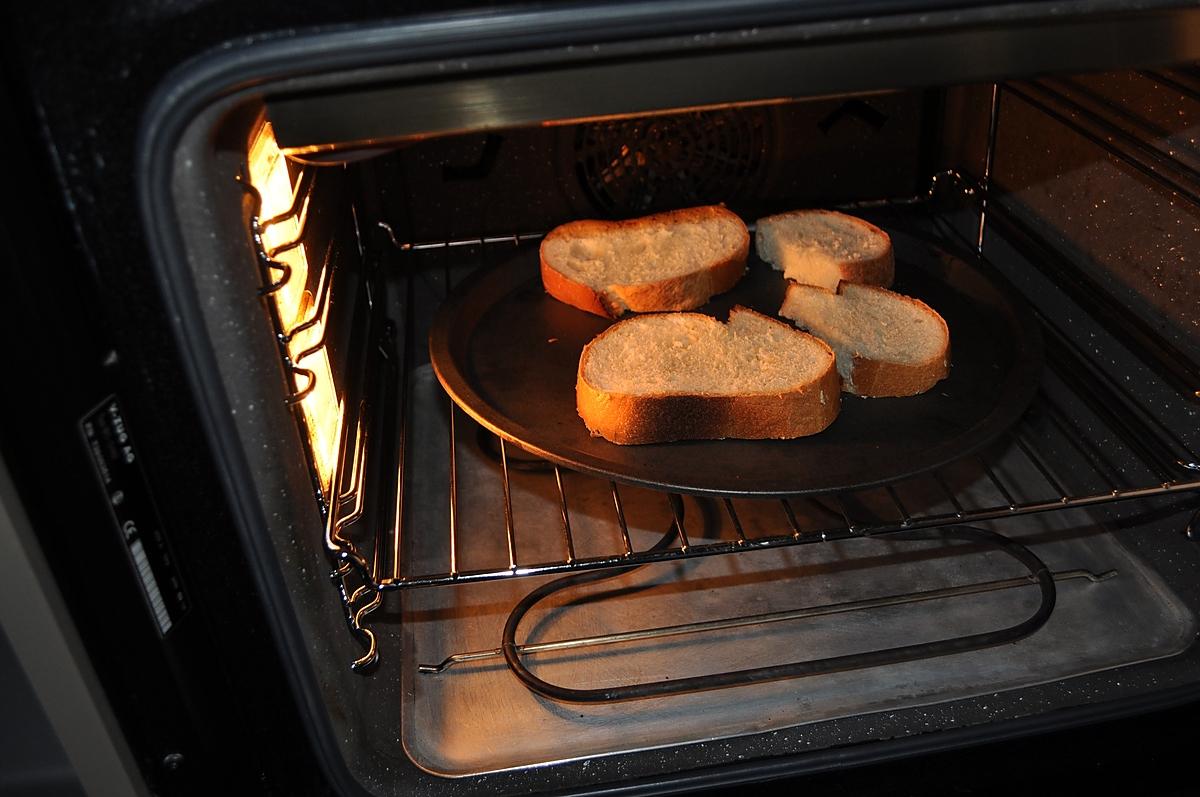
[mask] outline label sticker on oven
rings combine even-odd
[[[188,600],[163,531],[144,470],[117,397],[113,394],[80,420],[80,428],[101,485],[108,499],[109,510],[124,543],[128,556],[160,635],[165,636],[188,609]]]

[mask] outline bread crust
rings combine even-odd
[[[585,311],[609,318],[617,318],[627,312],[649,312],[690,310],[705,304],[712,296],[730,290],[745,273],[750,241],[745,225],[737,215],[720,206],[704,206],[678,210],[622,221],[581,220],[561,225],[550,232],[543,240],[539,251],[541,276],[546,291],[556,299]],[[664,224],[708,221],[722,217],[737,221],[741,231],[741,239],[732,254],[693,272],[654,282],[630,284],[614,284],[599,292],[569,277],[557,269],[546,255],[546,243],[556,239],[600,234],[622,228]]]
[[[585,380],[584,373],[591,350],[610,330],[603,332],[584,347],[577,373],[577,410],[592,434],[621,445],[642,444],[694,439],[788,439],[815,434],[827,428],[838,415],[840,407],[840,383],[833,352],[823,341],[775,319],[762,317],[807,336],[820,345],[827,357],[827,365],[817,379],[788,391],[731,395],[706,393],[671,393],[635,394],[603,390]],[[755,311],[736,306],[731,313]]]
[[[769,235],[770,222],[781,222],[787,218],[806,215],[813,216],[834,216],[857,228],[866,236],[874,240],[877,246],[882,247],[880,254],[866,259],[850,259],[839,261],[838,266],[841,271],[841,281],[889,288],[894,280],[894,255],[890,237],[884,230],[860,218],[835,211],[815,209],[791,211],[759,219],[756,225],[756,249],[760,257],[766,258],[763,252],[774,250],[776,246],[766,240]],[[768,260],[776,270],[782,270],[782,266]]]
[[[901,397],[917,395],[926,392],[948,375],[949,352],[947,347],[944,356],[918,364],[902,364],[877,361],[857,356],[853,357],[854,364],[853,379],[842,384],[846,392],[865,397]]]
[[[572,280],[553,268],[542,253],[540,264],[541,275],[544,288],[552,296],[560,301],[590,313],[609,318],[619,317],[625,310],[609,305],[603,296],[582,283]]]
[[[842,389],[851,394],[866,397],[904,397],[924,393],[949,375],[949,366],[951,357],[949,329],[943,317],[921,300],[875,286],[857,285],[853,289],[880,292],[913,305],[925,313],[936,319],[944,334],[945,345],[933,356],[919,363],[899,363],[873,359],[857,354],[852,355],[853,368],[851,378],[842,381]],[[801,286],[793,284],[788,287],[789,296],[796,290],[822,290],[811,286]],[[846,284],[842,282],[837,293],[845,295]],[[789,298],[785,298],[780,314],[789,302]]]

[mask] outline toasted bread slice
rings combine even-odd
[[[756,251],[759,257],[784,273],[786,279],[836,292],[839,282],[867,284],[890,287],[894,277],[894,261],[890,237],[881,229],[861,219],[834,211],[816,210],[802,210],[758,219],[756,226]]]
[[[617,323],[590,342],[581,354],[577,380],[577,409],[592,434],[621,445],[692,439],[746,438],[751,439],[796,438],[825,430],[839,413],[840,392],[833,351],[823,342],[788,325],[745,308],[734,307],[727,323],[697,313],[674,313],[639,316]]]
[[[744,275],[749,246],[749,234],[741,218],[721,206],[706,206],[668,212],[625,221],[580,220],[557,227],[548,234],[540,245],[541,274],[544,288],[558,300],[601,316],[616,318],[629,311],[646,312],[695,309],[709,300],[711,296],[731,289]]]
[[[828,343],[835,352],[843,391],[862,396],[908,396],[923,393],[949,374],[950,344],[948,327],[940,315],[923,302],[879,287],[842,283],[837,294],[816,287],[792,283],[779,313]]]

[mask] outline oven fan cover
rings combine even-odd
[[[571,140],[564,149],[569,162],[563,168],[574,170],[580,190],[601,217],[628,217],[671,208],[736,201],[761,194],[777,138],[778,116],[771,108],[742,108],[601,121],[579,125],[563,134]]]

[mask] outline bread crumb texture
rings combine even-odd
[[[837,369],[845,390],[870,395],[910,394],[923,391],[948,374],[949,364],[949,330],[941,315],[919,300],[876,287],[843,283],[838,294],[812,286],[792,284],[779,313],[828,343],[835,353]],[[872,370],[872,384],[863,386],[858,373],[868,363]]]
[[[868,282],[887,286],[891,281],[891,242],[886,233],[862,219],[833,211],[812,210],[786,213],[759,219],[756,226],[756,250],[762,259],[783,272],[787,279],[836,291],[838,283],[843,280]],[[859,271],[860,264],[867,269]]]
[[[743,395],[749,393],[781,393],[817,379],[829,366],[829,351],[819,341],[757,313],[735,310],[727,323],[695,313],[675,313],[639,316],[611,327],[592,347],[584,368],[583,378],[599,390],[633,395],[662,394]]]
[[[610,286],[652,283],[688,274],[710,267],[715,259],[736,251],[745,237],[745,227],[735,218],[717,216],[701,221],[664,220],[642,223],[592,224],[578,232],[547,239],[543,255],[564,275],[597,291],[606,291]]]

